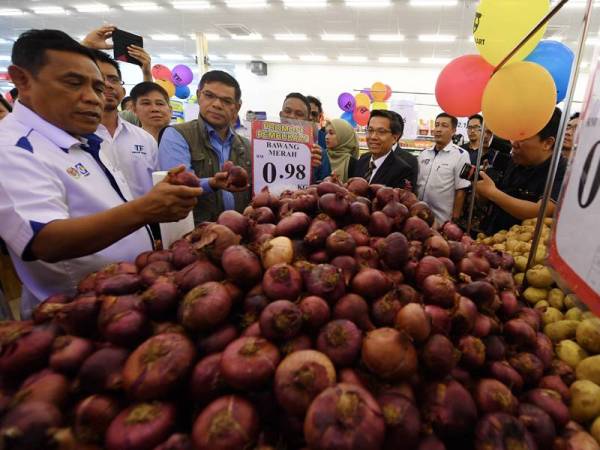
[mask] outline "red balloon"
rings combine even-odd
[[[386,84],[385,86],[386,90],[385,94],[384,101],[387,101],[392,95],[392,88],[388,85]]]
[[[353,114],[353,118],[356,123],[361,126],[366,126],[368,123],[370,116],[370,111],[369,109],[362,106],[356,108]]]
[[[171,79],[172,75],[171,70],[167,67],[163,65],[159,64],[157,64],[152,67],[151,72],[154,79],[167,81],[171,82]]]
[[[446,113],[459,117],[467,117],[481,111],[483,93],[492,75],[494,67],[479,55],[467,55],[456,58],[443,68],[439,76],[436,85],[435,93],[438,104]]]

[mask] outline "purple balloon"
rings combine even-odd
[[[341,94],[340,94],[338,98],[338,105],[343,111],[350,112],[354,111],[356,105],[354,96],[349,93],[345,92]]]
[[[181,64],[174,67],[172,71],[172,79],[173,83],[177,86],[185,86],[191,83],[193,79],[193,73],[191,69],[185,65]]]
[[[369,97],[371,101],[373,101],[373,97],[370,89],[365,89],[361,90],[361,92]]]

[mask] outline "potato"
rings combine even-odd
[[[492,244],[492,238],[489,237],[482,240],[482,242],[483,244],[488,245],[488,246]]]
[[[576,330],[580,322],[576,321],[568,320],[563,320],[557,322],[551,323],[544,327],[544,332],[553,342],[557,343],[563,340],[568,339],[575,337]]]
[[[572,419],[580,423],[590,421],[600,415],[600,386],[588,380],[578,380],[571,385],[570,389],[572,398],[570,408]]]
[[[548,296],[548,289],[542,289],[534,287],[529,287],[523,292],[522,296],[532,305],[533,305],[542,300],[546,300]]]
[[[550,306],[548,302],[549,301],[543,300],[538,302],[534,305],[534,309],[541,310],[543,311],[541,312],[545,312]]]
[[[552,226],[554,222],[553,218],[545,218],[544,220],[544,224],[548,226]]]
[[[597,417],[593,422],[590,428],[590,434],[595,438],[598,443],[600,443],[600,417]]]
[[[478,241],[483,239],[487,237],[486,236],[484,233],[478,233],[477,235],[477,239]]]
[[[536,265],[527,271],[526,276],[528,282],[531,286],[539,288],[549,288],[554,284],[554,280],[550,271],[546,266],[540,265]]]
[[[542,317],[542,322],[544,326],[549,324],[563,320],[563,315],[561,311],[557,309],[552,307],[549,307],[543,312]]]
[[[582,315],[582,320],[593,318],[595,318],[597,317],[593,312],[589,311],[584,311]]]
[[[524,232],[520,234],[517,239],[522,242],[531,242],[533,237],[532,233],[530,232]]]
[[[534,260],[536,264],[542,264],[546,261],[547,255],[547,250],[541,245],[539,245],[537,249],[536,254]]]
[[[531,248],[531,244],[526,242],[518,242],[517,246],[516,247],[516,251],[520,252],[524,254],[528,254],[529,253]]]
[[[573,368],[576,368],[579,363],[590,355],[573,340],[563,340],[556,345],[555,350],[558,358]]]
[[[600,318],[594,317],[582,321],[577,328],[576,333],[576,339],[579,345],[588,351],[594,354],[600,353]]]
[[[597,384],[600,383],[600,355],[595,355],[587,358],[580,362],[576,368],[576,375],[577,379],[582,380],[586,380],[591,381]]]
[[[495,244],[492,246],[493,250],[504,251],[506,250],[505,245],[501,243],[499,244]]]
[[[492,238],[492,242],[496,244],[498,244],[502,243],[506,241],[506,235],[504,234],[495,234]]]
[[[520,272],[525,272],[527,264],[527,258],[523,256],[517,256],[519,257],[515,257],[515,268]]]
[[[564,302],[563,302],[565,295],[562,290],[558,288],[551,289],[548,295],[548,301],[550,305],[551,306],[560,310],[563,310],[564,306]]]
[[[509,251],[515,251],[517,246],[520,243],[516,239],[508,238],[505,243],[506,250]]]
[[[583,313],[581,309],[577,307],[573,307],[568,310],[565,314],[565,319],[570,320],[576,320],[581,321],[582,313]]]
[[[524,281],[525,273],[523,273],[522,272],[514,275],[514,279],[516,284],[518,285],[522,285]]]
[[[525,226],[535,226],[536,222],[537,222],[537,218],[530,218],[532,219],[527,219],[522,222],[522,225]]]
[[[564,301],[564,308],[569,309],[577,306],[581,303],[577,296],[574,294],[569,294],[565,296]]]

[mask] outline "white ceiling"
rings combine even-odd
[[[208,0],[209,8],[200,10],[183,10],[174,8],[175,0],[146,0],[160,7],[156,10],[126,11],[122,5],[134,0],[0,0],[0,66],[5,66],[12,42],[22,32],[31,28],[58,28],[78,38],[104,23],[114,24],[120,28],[144,36],[145,46],[156,60],[175,60],[179,56],[190,63],[195,54],[195,41],[190,37],[195,31],[220,35],[220,40],[209,39],[209,53],[214,61],[239,61],[245,54],[253,59],[271,60],[272,56],[287,55],[291,63],[303,63],[300,56],[313,55],[326,57],[330,63],[345,64],[339,57],[363,57],[365,64],[434,65],[444,63],[434,58],[451,58],[476,51],[471,41],[472,24],[477,0],[455,0],[455,6],[416,7],[411,2],[433,0],[389,0],[390,6],[375,7],[380,0],[361,0],[359,8],[348,6],[345,0],[293,0],[307,6],[310,2],[325,1],[328,6],[321,8],[296,8],[286,7],[283,0],[266,0],[267,8],[232,8],[225,4],[231,0]],[[546,38],[559,37],[571,48],[575,48],[584,8],[582,0],[570,0],[569,4],[553,18],[546,34]],[[238,40],[225,30],[230,26],[242,26],[252,33],[261,34],[262,40]],[[372,34],[402,34],[405,39],[399,42],[382,42],[370,40]],[[421,42],[419,35],[456,35],[454,42]],[[108,11],[98,13],[78,12],[76,6],[83,5],[92,6],[96,2],[108,7]],[[343,42],[323,40],[322,34],[354,34],[354,41]],[[306,34],[306,41],[283,41],[274,39],[276,34]],[[67,14],[49,14],[34,11],[45,6],[63,7]],[[596,37],[600,20],[600,6],[595,6],[591,30]],[[163,41],[150,38],[163,34],[172,35],[173,41]],[[19,15],[3,16],[7,9],[15,9],[24,13]],[[594,45],[589,44],[583,61],[589,61]],[[358,64],[350,58],[347,64]],[[243,3],[257,0],[236,0]],[[403,62],[398,57],[409,58]]]

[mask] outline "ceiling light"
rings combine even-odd
[[[44,14],[53,15],[68,14],[68,11],[61,7],[57,6],[34,6],[30,8],[37,14]]]
[[[272,54],[268,55],[262,55],[262,59],[268,61],[289,61],[290,59],[289,55],[285,54]]]
[[[433,34],[424,34],[418,36],[418,40],[422,42],[453,42],[457,39],[455,35]]]
[[[367,60],[368,60],[366,56],[343,56],[343,55],[338,57],[338,61],[342,62],[355,63],[360,63],[367,62]]]
[[[189,1],[185,0],[183,1],[175,1],[171,2],[174,9],[189,10],[199,10],[212,8],[210,2],[206,1]]]
[[[7,39],[0,38],[0,44],[10,44],[13,42]]]
[[[395,42],[404,41],[405,37],[404,35],[400,34],[373,34],[369,35],[369,40],[373,41],[382,42]]]
[[[122,3],[121,5],[124,10],[131,11],[137,11],[141,12],[152,11],[161,9],[160,6],[153,2],[130,2],[128,3]]]
[[[251,41],[255,41],[262,40],[263,38],[261,34],[257,33],[252,33],[248,35],[231,35],[232,39],[236,40]]]
[[[216,41],[221,40],[224,38],[223,37],[216,33],[204,33],[205,38],[210,41]],[[188,35],[190,39],[195,40],[196,38],[196,33],[191,33]],[[197,33],[202,34],[200,31]]]
[[[247,54],[229,54],[225,55],[227,59],[237,61],[249,61],[253,59],[251,55]]]
[[[227,7],[232,8],[263,8],[268,7],[266,0],[227,0],[226,3]]]
[[[386,7],[391,6],[391,0],[373,0],[369,1],[359,0],[346,0],[345,4],[349,7],[360,8],[375,8]]]
[[[91,3],[89,4],[84,4],[72,5],[76,10],[81,13],[99,13],[106,12],[110,11],[110,7],[108,5],[97,3]]]
[[[11,59],[12,58],[8,55],[0,55],[0,61],[10,61]]]
[[[457,0],[410,0],[410,6],[419,7],[449,7],[457,5]]]
[[[166,60],[181,61],[186,60],[191,58],[181,54],[174,54],[168,53],[170,54],[159,54],[158,57],[159,59]]]
[[[286,41],[304,41],[308,40],[307,36],[306,34],[296,33],[289,33],[285,34],[274,34],[274,36],[275,40]]]
[[[396,56],[383,56],[378,58],[378,61],[382,63],[393,64],[402,64],[410,62],[408,61],[410,60],[406,57]]]
[[[323,55],[313,54],[311,55],[302,55],[298,58],[302,61],[309,62],[323,62],[328,61],[328,58]]]
[[[423,57],[425,58],[420,58],[420,63],[424,64],[441,65],[446,64],[452,60],[450,58],[432,57]]]
[[[0,16],[14,16],[23,15],[26,13],[25,12],[19,9],[7,8],[3,8],[1,9],[0,10]]]
[[[327,6],[327,0],[283,0],[284,7],[291,8],[323,8]]]
[[[176,41],[181,39],[179,35],[173,34],[152,34],[148,36],[153,40],[160,41]]]
[[[208,56],[209,60],[216,61],[224,59],[220,57],[220,56],[212,54],[209,54]]]
[[[352,34],[337,34],[323,33],[325,34],[321,34],[321,39],[324,41],[354,41],[356,37]]]
[[[592,45],[596,45],[594,46],[600,45],[600,38],[596,37],[590,37],[592,38],[587,38],[586,43],[587,44]]]

